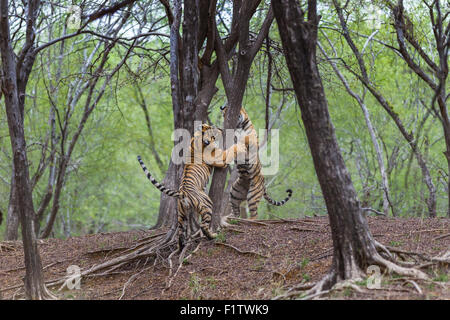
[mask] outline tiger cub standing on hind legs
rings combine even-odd
[[[214,239],[217,235],[210,230],[210,225],[212,213],[212,201],[204,190],[212,171],[212,167],[226,167],[240,153],[245,152],[245,144],[235,144],[226,150],[219,149],[216,142],[217,138],[222,136],[222,130],[210,126],[206,124],[202,124],[201,129],[196,131],[190,142],[190,159],[186,159],[181,181],[178,191],[170,189],[159,183],[153,178],[139,155],[137,158],[144,172],[150,181],[162,192],[178,199],[177,204],[178,236],[179,250],[181,251],[185,245],[187,229],[187,224],[188,214],[195,210],[201,218],[200,228],[205,236],[209,239]]]
[[[248,152],[243,163],[240,161],[236,163],[238,172],[238,177],[232,185],[230,193],[230,199],[233,215],[239,217],[240,215],[240,206],[243,201],[247,200],[248,206],[250,213],[250,219],[256,219],[258,204],[263,196],[270,204],[278,206],[284,205],[288,201],[292,195],[292,189],[287,189],[288,196],[283,201],[276,201],[270,198],[266,190],[264,182],[264,177],[261,172],[261,164],[258,153],[258,140],[255,129],[246,112],[242,106],[241,108],[239,118],[236,128],[236,133],[241,139],[245,137],[245,144]],[[225,105],[220,108],[225,116],[228,107]]]

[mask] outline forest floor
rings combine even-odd
[[[332,255],[331,235],[327,216],[289,221],[275,220],[261,220],[259,224],[240,223],[224,230],[215,241],[202,240],[200,247],[182,266],[169,289],[165,290],[169,266],[147,262],[132,263],[120,269],[113,275],[82,278],[79,289],[57,291],[59,287],[50,288],[62,299],[218,299],[270,299],[282,294],[291,287],[302,282],[312,282],[320,280],[330,267]],[[125,232],[96,234],[66,239],[51,239],[39,241],[39,246],[46,281],[66,275],[67,268],[73,264],[85,269],[110,259],[153,231],[131,231]],[[446,252],[450,247],[450,218],[423,219],[413,218],[408,219],[369,217],[369,225],[374,238],[383,244],[392,248],[422,253],[430,257]],[[382,275],[380,289],[367,289],[367,280],[356,284],[359,290],[350,287],[332,291],[321,299],[450,299],[450,270],[447,266],[423,268],[433,281],[414,281],[394,275]],[[3,299],[15,299],[23,297],[24,262],[21,242],[0,242],[0,288]]]

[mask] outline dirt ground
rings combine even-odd
[[[271,299],[283,293],[295,284],[319,281],[330,268],[332,253],[331,237],[327,216],[290,221],[272,220],[262,220],[260,224],[239,224],[223,231],[215,241],[202,240],[198,251],[184,263],[169,289],[165,289],[169,267],[160,263],[153,265],[153,261],[140,261],[131,263],[111,275],[82,278],[79,289],[57,291],[59,287],[50,288],[60,299],[170,299],[218,299],[222,300],[261,299]],[[56,279],[67,274],[67,268],[72,265],[85,269],[112,258],[124,248],[129,248],[140,239],[148,236],[151,231],[130,231],[115,233],[104,233],[70,238],[65,240],[51,239],[40,241],[39,246],[46,281]],[[450,249],[450,219],[405,219],[369,217],[369,225],[374,238],[385,245],[402,250],[418,252],[430,257],[443,253]],[[367,289],[367,282],[356,283],[360,290],[348,287],[333,291],[320,298],[325,299],[450,299],[450,268],[442,265],[422,268],[433,281],[414,281],[394,275],[382,275],[380,289]],[[3,299],[23,299],[24,264],[21,242],[0,242],[0,288]]]

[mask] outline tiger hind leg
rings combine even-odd
[[[190,208],[188,207],[183,206],[183,205],[180,200],[178,203],[177,210],[178,233],[178,248],[180,252],[181,252],[184,247],[185,247],[188,236],[188,219],[187,214],[191,213],[189,212]]]
[[[257,212],[258,206],[262,197],[264,193],[264,189],[258,184],[251,184],[250,189],[247,196],[247,200],[250,214],[250,219],[254,220],[255,219],[257,218]]]
[[[208,203],[203,203],[198,205],[198,212],[201,218],[200,227],[204,235],[209,239],[213,239],[217,237],[217,234],[211,231],[210,226],[211,226],[212,210],[212,204]]]
[[[249,189],[250,183],[248,179],[240,177],[239,176],[233,184],[230,193],[230,199],[232,210],[233,216],[238,217],[240,217],[241,210],[240,208],[243,201],[247,200],[247,194]]]

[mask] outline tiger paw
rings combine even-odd
[[[216,236],[219,234],[210,232],[209,234],[206,234],[206,237],[210,240],[212,240],[218,237]]]

